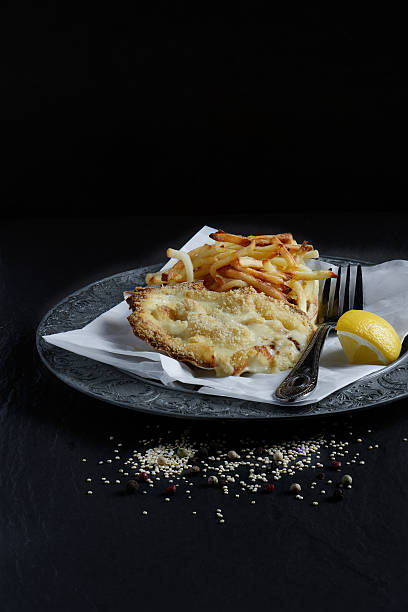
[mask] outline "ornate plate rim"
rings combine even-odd
[[[342,409],[325,407],[326,400],[343,395],[347,400],[347,394],[352,389],[372,385],[376,392],[375,385],[380,386],[379,379],[385,379],[388,374],[397,370],[408,361],[408,352],[404,353],[397,361],[378,372],[372,373],[337,391],[319,402],[302,406],[292,405],[274,405],[214,395],[199,394],[189,389],[170,389],[159,383],[136,376],[132,376],[114,367],[75,354],[56,347],[51,347],[55,352],[68,353],[80,360],[96,364],[103,370],[116,373],[118,380],[122,377],[127,384],[138,382],[139,386],[163,392],[170,397],[179,394],[190,399],[195,398],[200,404],[225,404],[231,409],[224,413],[210,413],[199,414],[192,409],[182,412],[174,409],[167,410],[154,406],[157,396],[146,399],[147,405],[131,404],[119,399],[99,393],[56,369],[47,358],[44,349],[52,346],[42,339],[44,325],[56,311],[70,300],[74,300],[100,284],[124,277],[159,269],[163,263],[121,272],[93,282],[68,295],[51,308],[42,318],[36,330],[36,345],[39,356],[46,368],[60,380],[76,390],[96,399],[115,405],[150,414],[173,417],[206,420],[246,420],[257,421],[305,419],[349,413],[391,403],[408,396],[408,377],[404,377],[405,391],[391,393],[360,405],[352,405]],[[334,263],[360,263],[364,265],[377,265],[360,259],[347,259],[342,257],[321,255],[321,259]],[[268,414],[234,414],[234,409],[248,405],[249,413],[256,407],[263,406]],[[276,414],[284,408],[287,410],[287,414]],[[142,395],[138,394],[139,402]],[[296,407],[296,412],[290,412]]]

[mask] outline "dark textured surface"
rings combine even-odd
[[[310,493],[299,503],[283,493],[280,482],[274,496],[260,496],[253,507],[245,497],[222,496],[217,490],[200,489],[194,492],[193,508],[178,495],[172,504],[163,504],[158,492],[138,498],[121,496],[118,489],[94,485],[94,496],[86,496],[88,474],[95,478],[98,460],[111,454],[110,434],[131,450],[134,440],[149,435],[146,426],[161,426],[164,437],[185,428],[186,422],[143,415],[97,401],[72,390],[43,369],[35,350],[35,329],[42,315],[61,298],[89,282],[124,270],[161,261],[166,246],[177,247],[204,222],[233,231],[293,230],[298,240],[308,238],[327,254],[348,256],[375,261],[408,257],[403,230],[407,220],[403,214],[366,218],[348,216],[304,219],[300,216],[245,218],[208,215],[207,219],[140,217],[97,220],[53,219],[10,221],[0,228],[1,270],[1,371],[0,452],[1,500],[0,508],[1,608],[7,612],[92,610],[111,611],[126,609],[160,610],[165,608],[231,610],[266,607],[284,610],[364,610],[401,612],[407,608],[406,579],[408,567],[407,487],[408,427],[406,400],[352,418],[353,438],[362,435],[360,454],[366,465],[352,467],[353,487],[340,504],[321,503],[317,510],[310,505]],[[339,418],[337,422],[265,426],[224,423],[193,425],[193,436],[228,434],[231,446],[246,434],[257,440],[306,436],[323,429],[345,440],[349,419]],[[129,228],[157,228],[153,246],[146,237],[138,243],[122,241]],[[216,506],[223,509],[226,523],[218,526],[214,516]],[[295,478],[306,486],[313,476],[305,472]],[[368,438],[380,445],[376,451],[367,451]],[[144,506],[150,512],[146,518],[140,514]]]

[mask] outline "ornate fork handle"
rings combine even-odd
[[[329,330],[333,327],[333,323],[321,323],[318,327],[309,344],[298,362],[293,368],[289,374],[282,382],[275,391],[275,395],[278,399],[290,401],[296,399],[313,391],[317,385],[320,355]]]

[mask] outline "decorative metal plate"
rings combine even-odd
[[[36,344],[40,357],[49,370],[64,382],[79,391],[106,402],[139,411],[168,416],[201,419],[248,419],[252,420],[301,418],[349,412],[389,403],[408,396],[408,353],[404,353],[397,361],[379,372],[360,379],[354,383],[335,392],[321,401],[304,406],[290,405],[274,405],[218,396],[206,396],[198,393],[188,385],[180,384],[177,390],[168,388],[156,381],[148,381],[121,371],[113,367],[51,345],[42,339],[43,335],[81,328],[122,300],[123,291],[144,284],[145,273],[161,269],[162,264],[120,273],[93,283],[71,294],[50,310],[42,319],[37,330]],[[370,266],[367,262],[322,256],[324,260],[335,265],[342,265],[362,263]]]

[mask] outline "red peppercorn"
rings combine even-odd
[[[176,491],[176,485],[171,485],[166,488],[166,493],[169,494],[174,494]]]
[[[275,488],[275,485],[271,483],[269,483],[264,486],[263,490],[268,493],[272,492]]]
[[[138,476],[138,480],[141,482],[146,482],[148,480],[148,476],[147,476],[146,472],[140,472]]]
[[[335,460],[334,459],[331,463],[332,467],[336,469],[340,468],[342,464],[341,461]]]

